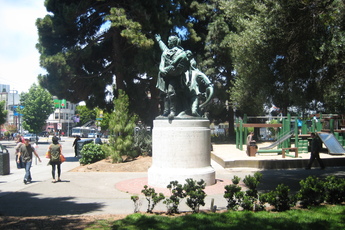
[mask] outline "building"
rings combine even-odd
[[[75,114],[75,111],[77,104],[72,103],[66,100],[66,104],[55,109],[54,113],[49,116],[47,122],[45,123],[47,123],[45,131],[49,132],[50,133],[58,133],[62,135],[69,136],[71,135],[71,130],[75,123],[75,121],[73,118]],[[57,98],[53,97],[54,100],[57,100]]]
[[[7,121],[1,131],[6,131],[6,126],[10,125],[14,125],[18,129],[16,130],[21,130],[20,123],[20,114],[16,113],[16,109],[20,104],[20,96],[17,90],[10,90],[10,85],[8,85],[0,84],[0,101],[5,101],[5,108],[8,112],[7,117]]]
[[[66,135],[71,135],[71,130],[75,122],[72,118],[74,117],[77,104],[70,103],[67,100],[64,106],[55,109],[54,113],[49,116],[46,122],[46,127],[42,127],[42,131],[45,131],[54,133],[58,133]],[[5,101],[5,108],[8,112],[6,124],[1,127],[1,132],[7,131],[6,127],[13,124],[17,128],[17,132],[23,133],[23,130],[21,126],[21,119],[22,119],[21,115],[16,112],[16,108],[20,105],[20,95],[17,90],[10,90],[10,85],[0,84],[0,101]],[[52,98],[56,100],[58,98],[54,97]]]

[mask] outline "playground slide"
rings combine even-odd
[[[290,132],[279,139],[277,141],[266,147],[262,147],[259,149],[271,149],[275,147],[284,141],[288,139],[293,135],[293,131]]]
[[[345,151],[343,147],[338,141],[332,133],[318,133],[318,135],[325,145],[329,151],[329,154],[345,154]]]

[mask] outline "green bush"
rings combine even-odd
[[[258,186],[262,177],[262,174],[258,172],[257,171],[254,175],[254,176],[249,175],[245,176],[244,180],[243,181],[248,188],[247,192],[246,190],[246,195],[250,196],[254,198],[257,198],[258,196],[257,186]]]
[[[240,178],[236,176],[234,176],[234,178],[232,180],[233,184],[229,185],[226,185],[225,188],[224,196],[223,196],[227,201],[228,202],[227,209],[230,210],[236,211],[241,203],[244,195],[244,192],[241,191],[241,187],[237,185],[240,181]]]
[[[244,180],[243,181],[248,188],[248,189],[245,193],[245,195],[243,200],[241,206],[244,210],[251,210],[260,211],[264,210],[264,204],[257,198],[259,198],[257,188],[262,178],[262,174],[258,172],[254,173],[254,176],[249,175],[245,176]]]
[[[261,194],[261,201],[269,203],[269,204],[274,206],[276,211],[285,211],[291,209],[289,208],[295,205],[295,200],[293,196],[289,195],[290,190],[289,187],[283,184],[279,184],[276,189],[265,194]]]
[[[150,188],[146,185],[145,185],[143,190],[141,191],[145,196],[148,203],[147,213],[152,213],[155,206],[157,204],[166,197],[161,193],[158,194],[156,193],[154,188]]]
[[[193,213],[198,213],[199,211],[200,205],[203,206],[205,205],[205,201],[206,194],[204,191],[206,184],[202,179],[198,182],[190,178],[189,178],[187,179],[186,180],[186,184],[183,185],[183,189],[185,190],[185,194],[187,198],[186,204],[192,209]]]
[[[181,184],[178,184],[178,181],[171,181],[169,185],[166,187],[170,190],[171,196],[162,202],[167,205],[167,212],[168,214],[179,213],[179,211],[178,207],[180,203],[180,200],[184,198],[185,197],[185,193],[183,192],[183,188]]]
[[[302,203],[300,204],[304,207],[316,206],[318,205],[324,201],[324,182],[320,179],[314,176],[310,176],[305,179],[306,180],[301,180],[300,183],[301,188],[298,192],[297,195],[297,199]]]
[[[330,204],[340,204],[345,201],[345,180],[334,176],[328,176],[325,181],[324,185],[325,193],[325,201]]]
[[[81,151],[81,156],[82,156],[79,161],[80,163],[84,165],[93,163],[103,159],[105,159],[106,154],[105,153],[102,148],[101,145],[93,144],[94,143],[90,143],[85,145],[84,145]]]

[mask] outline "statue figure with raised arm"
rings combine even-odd
[[[164,100],[164,108],[162,116],[173,120],[175,116],[180,117],[200,117],[199,110],[209,102],[213,94],[213,87],[207,76],[196,68],[196,64],[191,51],[185,50],[180,46],[181,40],[176,36],[170,36],[168,39],[168,46],[166,46],[162,40],[160,35],[156,35],[155,37],[162,52],[157,83],[156,87],[161,90]],[[206,95],[206,101],[199,106],[199,98],[202,94],[199,89],[201,83],[206,90],[206,91],[202,93]]]

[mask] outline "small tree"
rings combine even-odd
[[[234,177],[232,180],[233,184],[225,186],[224,198],[226,199],[228,203],[227,208],[229,210],[233,210],[233,211],[237,210],[242,201],[244,194],[245,193],[241,191],[241,187],[238,185],[240,181],[240,179],[238,176],[234,176]]]
[[[171,181],[169,185],[166,187],[170,190],[171,196],[163,201],[164,205],[165,203],[167,207],[167,212],[168,214],[179,213],[179,211],[178,207],[180,203],[180,200],[184,198],[186,194],[183,192],[183,188],[181,184],[178,183],[178,181]]]
[[[110,117],[109,124],[110,137],[109,140],[109,146],[106,147],[110,152],[111,157],[113,162],[122,162],[123,160],[122,156],[136,157],[136,152],[133,148],[134,142],[134,130],[136,125],[135,121],[137,120],[137,116],[129,113],[129,100],[127,96],[123,90],[119,90],[119,94],[117,99],[114,99],[114,110]]]
[[[31,132],[36,134],[40,132],[45,124],[50,114],[52,114],[54,110],[53,106],[53,102],[52,95],[48,91],[37,85],[33,84],[30,89],[28,93],[22,93],[20,98],[21,98],[20,102],[23,107],[20,111],[21,114],[23,114],[23,128]]]
[[[165,198],[165,197],[162,192],[158,194],[156,193],[154,188],[150,188],[146,185],[145,185],[143,190],[141,191],[145,196],[148,202],[147,214],[148,213],[152,213],[154,208],[159,202]]]
[[[6,110],[5,109],[5,101],[0,101],[0,126],[4,124],[6,121],[6,119],[8,111]],[[1,130],[0,132],[1,134]]]
[[[262,173],[257,172],[253,174],[255,175],[253,176],[249,175],[245,176],[244,180],[243,181],[248,188],[246,192],[241,205],[243,209],[248,210],[254,210],[256,211],[263,210],[264,206],[262,203],[260,203],[257,187],[259,184],[262,177]]]
[[[190,178],[189,178],[187,179],[186,180],[186,184],[183,185],[183,189],[185,190],[185,195],[187,198],[186,204],[192,209],[193,213],[198,213],[199,211],[200,205],[203,206],[205,205],[205,201],[206,194],[204,191],[206,184],[202,179],[198,182]]]

